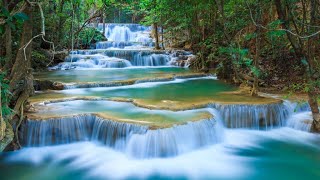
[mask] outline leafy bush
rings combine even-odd
[[[85,48],[90,47],[90,45],[99,41],[103,41],[106,40],[106,39],[102,33],[95,28],[91,27],[86,27],[79,33],[78,37],[79,42],[79,46]]]
[[[5,73],[3,72],[2,72],[0,74],[0,79],[1,95],[1,102],[2,108],[1,110],[4,117],[5,117],[11,114],[12,113],[12,109],[10,109],[8,105],[10,100],[11,94],[9,90],[9,79],[8,81],[5,77]]]

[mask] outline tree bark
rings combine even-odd
[[[24,11],[24,13],[29,16],[29,20],[24,22],[23,29],[20,42],[20,48],[17,53],[16,59],[12,69],[10,77],[11,77],[9,87],[10,85],[10,91],[13,95],[13,101],[15,102],[14,109],[17,114],[23,104],[27,99],[34,91],[33,84],[33,80],[32,82],[33,77],[31,67],[31,62],[32,42],[27,47],[23,47],[32,39],[32,28],[33,30],[32,21],[32,8],[29,4]]]
[[[5,71],[9,71],[11,69],[13,64],[12,59],[12,32],[10,27],[7,23],[5,26],[5,43],[6,59],[5,63],[4,68]],[[6,9],[7,8],[9,11],[9,7],[8,0],[3,0],[3,3]]]
[[[313,118],[312,126],[310,131],[320,133],[320,113],[319,111],[317,99],[318,99],[318,95],[316,92],[316,88],[314,84],[314,82],[319,81],[319,77],[315,76],[314,75],[319,67],[318,67],[320,62],[319,57],[316,56],[316,51],[320,44],[319,43],[319,35],[316,35],[316,36],[309,38],[308,47],[309,45],[308,56],[308,65],[309,65],[306,70],[308,81],[309,86],[311,86],[308,93],[308,101],[312,112]],[[311,8],[310,15],[310,25],[315,26],[319,26],[320,22],[319,17],[316,16],[320,14],[320,9],[319,2],[315,0],[311,0],[310,5],[310,10]],[[309,33],[312,33],[316,31],[313,27],[309,27]]]
[[[274,0],[278,16],[278,19],[281,20],[282,24],[282,28],[285,29],[290,29],[286,12],[283,7],[281,1],[282,0]],[[299,58],[303,56],[303,53],[301,44],[299,44],[293,36],[293,35],[286,31],[286,34],[290,43],[294,50],[297,57]]]
[[[5,71],[9,71],[12,67],[13,64],[12,59],[12,35],[10,26],[7,23],[5,26],[5,40],[6,58],[4,69]]]
[[[164,28],[162,25],[161,30],[161,39],[162,49],[164,50],[165,49],[164,42]]]
[[[59,44],[61,42],[64,28],[62,28],[63,25],[62,14],[65,2],[65,0],[61,0],[59,4],[60,8],[59,6],[58,20],[57,33],[58,31],[57,35],[57,39],[55,40],[56,44]]]
[[[153,26],[155,39],[156,43],[155,41],[155,49],[159,50],[160,49],[159,42],[158,28],[157,23],[153,23]]]
[[[256,26],[256,37],[255,42],[256,40],[255,47],[256,45],[254,60],[253,66],[256,68],[257,71],[258,67],[260,55],[261,43],[261,28],[258,26]],[[258,96],[258,78],[257,74],[253,73],[254,77],[253,85],[251,93],[251,96]],[[258,23],[260,23],[261,15],[261,7],[259,1],[260,0],[258,0],[257,5],[258,7],[256,12],[257,12],[256,18]]]
[[[105,19],[105,10],[103,7],[101,15],[102,16],[103,30],[103,34],[105,37],[105,24],[106,26]]]
[[[2,101],[1,101],[2,99],[1,94],[2,96],[1,92],[2,94],[2,86],[0,82],[0,142],[5,136],[6,124],[3,119],[2,110]]]

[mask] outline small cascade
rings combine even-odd
[[[131,61],[133,65],[138,66],[162,66],[167,65],[170,60],[170,57],[167,55],[161,54],[157,54],[145,55],[141,53],[139,53],[135,55],[132,61]]]
[[[132,66],[132,64],[127,60],[115,58],[111,58],[113,59],[100,60],[98,64],[99,67],[112,68],[123,68]]]
[[[115,57],[109,57],[98,54],[96,55],[74,55],[71,57],[67,57],[66,62],[60,64],[50,69],[59,69],[63,70],[66,69],[85,68],[121,68],[130,67],[133,65],[128,60]]]
[[[132,65],[137,66],[162,66],[166,65],[171,61],[171,57],[170,54],[165,54],[159,53],[155,51],[148,51],[132,50],[128,51],[122,50],[116,50],[112,51],[105,51],[104,54],[109,57],[115,57],[123,59],[126,59],[130,61]]]
[[[23,134],[23,141],[24,146],[28,147],[39,146],[44,146],[61,144],[65,144],[78,141],[84,141],[89,140],[90,136],[92,133],[92,129],[94,122],[94,118],[90,116],[75,116],[73,117],[66,117],[59,119],[49,119],[45,121],[37,120],[28,120],[22,130]]]
[[[163,54],[155,53],[151,51],[135,51],[116,50],[112,51],[104,51],[104,55],[100,54],[78,54],[66,57],[66,62],[61,63],[56,66],[50,69],[58,69],[65,70],[63,69],[85,68],[122,68],[134,66],[168,66],[170,61],[172,61],[172,57],[168,54]],[[82,51],[78,51],[81,53]]]
[[[91,115],[82,115],[78,116],[68,117],[54,119],[42,120],[28,120],[23,127],[22,131],[24,139],[22,141],[25,147],[43,146],[63,144],[80,141],[96,141],[114,149],[124,152],[133,157],[138,158],[167,157],[173,156],[205,146],[217,143],[222,141],[223,133],[222,134],[223,128],[217,124],[215,119],[208,119],[194,122],[190,122],[186,124],[163,129],[153,130],[148,130],[147,126],[119,122],[107,120]]]
[[[211,120],[204,120],[196,122],[190,122],[184,125],[176,126],[171,128],[156,130],[150,130],[143,134],[134,134],[130,140],[128,145],[127,152],[129,155],[140,158],[161,157],[168,157],[173,156],[190,151],[197,148],[221,142],[223,138],[222,127],[218,126],[215,120]]]
[[[312,114],[310,111],[306,111],[304,112],[299,112],[294,114],[288,119],[287,123],[287,127],[288,127],[299,130],[308,132],[310,131],[313,119]]]
[[[119,147],[115,145],[117,145],[124,141],[133,133],[145,133],[148,127],[126,123],[117,122],[103,119],[92,115],[80,115],[69,117],[57,118],[45,120],[28,120],[26,124],[23,128],[23,133],[25,138],[23,139],[24,145],[28,147],[37,146],[44,146],[61,144],[65,144],[73,142],[82,141],[99,141],[111,147]]]
[[[258,105],[229,105],[213,104],[208,107],[217,109],[220,113],[223,120],[224,125],[229,128],[238,128],[261,129],[271,129],[275,127],[285,126],[287,118],[293,113],[292,109],[282,102],[278,104]]]
[[[137,42],[126,42],[108,41],[104,41],[96,43],[96,49],[108,49],[112,48],[119,49],[125,49],[130,48],[134,49],[146,47],[151,47],[155,44],[152,42],[147,43]]]
[[[123,41],[130,42],[140,42],[145,44],[148,43],[152,43],[152,38],[150,37],[151,27],[148,27],[137,24],[106,24],[105,35],[109,42],[110,41],[125,42]],[[103,31],[103,24],[98,24],[98,29],[100,29],[100,31]]]

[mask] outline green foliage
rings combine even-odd
[[[282,21],[278,19],[273,21],[272,21],[266,26],[269,28],[273,30],[279,27],[283,22],[280,22]]]
[[[256,33],[248,33],[250,34],[246,34],[244,38],[245,38],[246,41],[252,40],[252,39],[256,38]]]
[[[0,13],[0,18],[4,18],[5,20],[5,24],[0,27],[0,33],[1,35],[4,31],[4,26],[6,24],[10,26],[11,29],[15,30],[16,28],[16,24],[20,24],[24,21],[28,20],[29,18],[26,14],[22,12],[18,12],[12,15],[10,13],[5,7],[2,7]],[[17,21],[17,23],[14,22]]]
[[[2,109],[1,110],[4,117],[5,117],[11,114],[12,113],[12,109],[10,109],[8,105],[10,100],[11,95],[12,95],[10,91],[9,90],[9,81],[5,78],[5,74],[4,72],[0,72],[0,80],[1,96]]]
[[[269,31],[267,34],[268,37],[269,35],[269,38],[275,38],[284,37],[282,36],[286,35],[285,31],[281,30],[272,30],[274,31]]]
[[[94,28],[90,27],[86,27],[88,28],[84,28],[79,34],[79,39],[81,46],[89,47],[91,44],[96,42],[106,40],[106,39],[103,34]]]
[[[14,13],[13,17],[18,20],[23,21],[30,19],[29,18],[26,14],[22,12],[19,12],[15,14]]]
[[[305,58],[301,60],[301,63],[306,66],[308,65],[308,63],[306,59]]]

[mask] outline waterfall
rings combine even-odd
[[[140,42],[145,44],[150,43],[152,43],[152,39],[150,37],[150,33],[151,29],[150,27],[144,26],[137,24],[107,24],[105,32],[105,35],[108,40],[108,41],[125,42]],[[100,24],[99,23],[98,28],[102,31],[103,26],[102,28]]]
[[[26,147],[33,146],[44,146],[51,145],[64,144],[79,141],[92,141],[96,140],[102,142],[108,146],[113,147],[118,144],[122,144],[117,142],[117,141],[121,142],[128,136],[132,133],[143,133],[147,130],[147,126],[133,125],[135,124],[124,123],[107,120],[91,115],[79,115],[77,116],[57,118],[45,120],[28,120],[26,124],[23,128],[23,133],[25,138],[23,141]]]
[[[141,53],[139,53],[134,56],[132,63],[133,64],[137,66],[162,66],[167,65],[170,60],[170,57],[167,55],[161,54],[157,54],[145,55]]]
[[[308,103],[306,102],[302,103],[298,103],[292,102],[286,100],[285,102],[290,108],[294,113],[288,119],[286,124],[288,128],[289,127],[298,130],[309,132],[310,131],[313,119],[310,107]]]
[[[24,146],[30,147],[35,146],[45,146],[50,145],[65,144],[77,141],[84,141],[89,140],[92,133],[92,129],[95,119],[93,116],[88,116],[80,116],[66,117],[58,119],[49,119],[44,121],[40,120],[28,120],[22,130],[23,134],[23,141]]]
[[[299,130],[308,132],[310,131],[313,119],[312,114],[310,111],[307,111],[303,112],[299,112],[294,114],[288,119],[287,124],[288,127]]]
[[[115,58],[114,59],[110,59],[100,60],[98,64],[99,67],[114,68],[123,68],[132,66],[132,64],[127,60]]]
[[[80,68],[123,68],[133,66],[185,66],[187,60],[191,53],[182,51],[180,52],[154,51],[149,49],[155,45],[150,35],[151,31],[151,27],[148,27],[137,24],[107,24],[105,31],[105,35],[109,41],[96,42],[95,49],[85,50],[75,50],[71,51],[69,56],[64,59],[66,61],[48,69],[55,70],[64,70]],[[99,24],[97,28],[102,31],[103,25]]]
[[[128,42],[108,41],[102,41],[97,43],[96,44],[96,49],[108,49],[112,48],[119,49],[124,49],[131,48],[133,49],[138,48],[149,47],[153,47],[154,45],[154,43],[152,42]]]
[[[270,129],[281,126],[285,126],[287,118],[293,113],[292,109],[283,103],[276,103],[278,104],[256,105],[231,105],[213,104],[209,105],[209,107],[217,109],[220,113],[223,120],[224,125],[229,128],[239,128],[262,129]]]
[[[194,122],[190,122],[184,125],[175,126],[171,128],[156,130],[150,130],[143,134],[134,134],[130,140],[127,149],[127,153],[133,156],[141,158],[158,157],[168,157],[177,155],[186,152],[190,151],[197,148],[221,142],[223,137],[223,133],[221,133],[222,127],[218,126],[215,119],[205,120]]]
[[[22,128],[23,138],[24,138],[21,142],[27,147],[63,144],[80,141],[96,141],[114,149],[124,152],[133,157],[140,158],[163,157],[173,156],[199,148],[204,146],[221,142],[223,136],[222,133],[223,128],[217,124],[215,119],[205,119],[200,121],[192,122],[163,129],[152,130],[145,126],[107,120],[91,115],[81,115],[77,116],[59,118],[44,120],[28,120]]]
[[[133,66],[167,66],[172,59],[169,54],[161,54],[155,53],[151,51],[135,51],[116,50],[112,51],[105,51],[104,54],[79,54],[67,57],[65,62],[59,64],[51,69],[63,69],[61,70],[72,68],[123,68]]]

